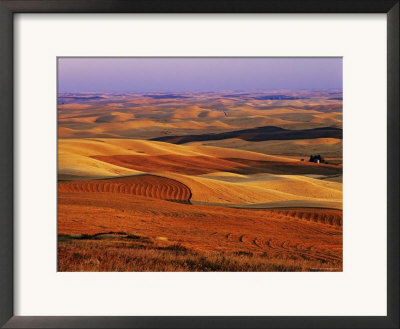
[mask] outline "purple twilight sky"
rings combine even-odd
[[[342,89],[342,58],[335,57],[317,58],[242,58],[238,57],[234,58],[142,58],[102,58],[58,58],[58,84],[59,92],[170,92],[231,90],[296,89]]]

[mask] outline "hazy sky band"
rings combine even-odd
[[[83,58],[76,57],[72,58],[58,58],[58,92],[176,92],[199,91],[237,90],[306,89],[310,90],[333,89],[342,89],[342,58],[336,57],[278,58],[274,57],[254,58],[235,57],[231,58],[189,57],[174,58],[126,57],[118,58],[114,57],[102,58],[89,57]]]

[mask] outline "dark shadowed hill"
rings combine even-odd
[[[191,142],[228,139],[233,138],[237,138],[248,141],[286,140],[323,138],[337,138],[342,139],[342,129],[333,127],[326,127],[309,129],[299,130],[289,130],[273,126],[265,126],[256,128],[213,134],[190,135],[182,136],[170,136],[155,138],[152,140],[167,142],[177,144],[182,144]]]

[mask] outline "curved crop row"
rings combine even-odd
[[[343,218],[341,210],[329,209],[305,208],[299,208],[295,209],[276,209],[270,210],[271,212],[290,218],[304,220],[317,223],[326,224],[334,226],[339,226],[340,228],[343,224]]]
[[[100,180],[92,180],[65,182],[59,182],[58,187],[58,192],[73,192],[77,193],[82,192],[97,192],[120,193],[135,195],[151,198],[173,201],[185,202],[189,202],[191,195],[190,189],[184,184],[172,179],[153,175],[139,175],[134,177]]]

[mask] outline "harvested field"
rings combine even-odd
[[[303,271],[338,271],[336,267],[332,268],[331,264],[318,261],[297,259],[272,258],[265,254],[254,254],[250,252],[205,252],[191,250],[179,244],[164,243],[160,240],[151,240],[120,234],[112,234],[105,237],[99,236],[95,237],[89,236],[81,237],[59,236],[58,253],[59,257],[58,266],[58,272],[74,272],[78,271],[91,272],[119,272],[123,271],[162,272],[198,271],[205,272],[234,272],[238,271],[245,272],[261,271],[265,272],[274,271],[286,272]]]
[[[86,192],[99,193],[103,192],[128,194],[132,195],[165,200],[185,202],[190,202],[191,193],[189,188],[185,185],[173,179],[151,175],[139,175],[127,178],[121,178],[105,180],[93,180],[66,182],[60,182],[58,185],[59,192],[85,193]]]
[[[191,200],[194,202],[213,203],[237,205],[244,205],[286,201],[307,200],[315,202],[325,208],[322,204],[333,201],[341,206],[342,192],[339,188],[341,185],[337,183],[323,181],[305,177],[299,177],[294,175],[282,176],[276,176],[272,179],[267,177],[260,181],[258,181],[256,176],[254,182],[249,175],[247,179],[239,179],[235,181],[231,175],[233,182],[219,179],[215,179],[211,176],[192,176],[169,173],[164,173],[163,176],[179,181],[188,186],[193,194]],[[287,188],[292,186],[292,190]]]
[[[341,227],[343,223],[342,212],[341,210],[333,209],[304,208],[286,208],[288,209],[282,208],[270,210],[272,214],[278,215],[282,215],[292,219],[299,219],[319,223],[323,224],[327,224]]]
[[[122,167],[132,169],[142,168],[142,170],[149,172],[157,172],[161,171],[185,174],[190,175],[196,175],[220,171],[233,171],[237,167],[246,165],[237,164],[234,162],[207,156],[194,156],[172,155],[149,156],[123,155],[114,155],[112,156],[93,156],[92,158],[99,160]]]
[[[255,160],[239,158],[221,158],[205,156],[162,155],[156,156],[130,155],[123,155],[101,156],[92,156],[92,158],[124,168],[149,172],[157,172],[162,171],[190,175],[197,175],[225,171],[233,173],[244,174],[273,173],[271,174],[309,174],[332,175],[341,173],[342,169],[339,165],[318,164],[296,161],[288,162]]]
[[[86,257],[87,252],[95,258],[107,250],[110,240],[98,236],[120,232],[129,237],[127,242],[132,242],[132,237],[137,237],[135,241],[147,246],[145,254],[151,255],[141,266],[133,262],[111,268],[100,260],[98,266],[92,267],[81,262],[78,270],[115,270],[119,271],[174,270],[170,265],[161,266],[163,257],[172,256],[161,253],[155,257],[157,246],[162,242],[164,247],[170,247],[178,244],[187,250],[191,258],[225,257],[234,262],[237,256],[261,257],[264,261],[260,263],[262,270],[274,270],[272,264],[280,264],[283,270],[304,270],[329,268],[334,271],[340,271],[342,264],[342,228],[341,211],[320,209],[274,209],[258,210],[179,204],[162,200],[150,199],[135,195],[110,193],[111,192],[90,193],[59,192],[58,234],[78,238],[79,242],[59,239],[60,250],[59,269],[69,270],[65,262],[70,262],[73,253]],[[134,251],[127,244],[120,247],[122,258],[127,252],[132,258],[138,251]],[[90,251],[83,249],[81,243],[85,240],[97,240],[92,244],[87,244]],[[153,257],[161,261],[151,266]],[[237,270],[242,270],[242,265],[237,265]],[[115,249],[120,242],[110,248]],[[271,265],[263,266],[263,262]],[[165,264],[169,262],[164,258]]]

